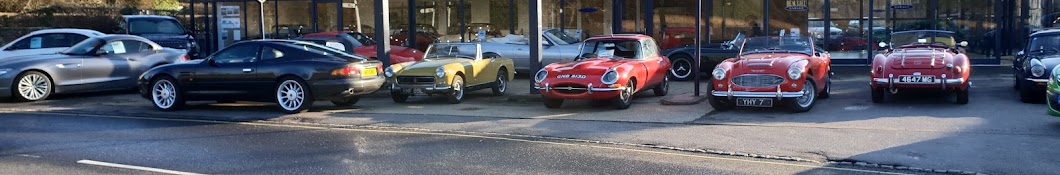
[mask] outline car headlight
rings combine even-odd
[[[601,83],[609,85],[614,84],[618,81],[618,73],[614,70],[609,70],[601,76]]]
[[[1033,77],[1039,77],[1045,74],[1045,68],[1043,64],[1039,60],[1035,59],[1031,60],[1031,73]]]
[[[788,76],[791,80],[796,80],[800,79],[802,75],[804,70],[802,68],[798,67],[790,67],[788,71],[787,70]]]
[[[446,74],[445,69],[444,69],[440,67],[436,69],[436,76],[439,78],[445,77]]]
[[[717,80],[721,80],[725,78],[726,76],[727,71],[725,69],[721,68],[717,68],[713,70],[712,74],[714,79]]]
[[[1050,79],[1052,80],[1056,80],[1056,81],[1060,82],[1060,65],[1056,65],[1052,70]]]
[[[535,75],[534,80],[537,82],[543,82],[547,76],[548,72],[542,69],[543,70],[538,71]]]
[[[387,77],[392,77],[394,76],[394,72],[392,67],[387,67],[384,71],[384,75]]]
[[[13,69],[0,69],[0,75],[6,74],[7,73]]]

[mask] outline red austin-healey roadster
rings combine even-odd
[[[818,98],[826,98],[830,95],[831,85],[830,59],[827,53],[822,52],[817,49],[809,37],[757,37],[748,39],[742,44],[742,48],[737,58],[732,58],[724,61],[717,66],[712,73],[712,97],[708,98],[711,106],[716,110],[723,111],[732,109],[736,107],[772,107],[778,104],[787,105],[796,112],[804,112],[810,110]]]
[[[560,108],[565,99],[610,100],[619,109],[626,109],[630,107],[632,95],[646,88],[653,89],[655,95],[662,96],[668,94],[668,74],[671,62],[666,58],[660,55],[656,43],[651,37],[644,35],[613,35],[604,37],[598,37],[587,39],[582,47],[580,56],[574,62],[561,62],[550,64],[535,74],[535,86],[544,98],[544,103],[547,108]]]
[[[891,35],[891,44],[880,43],[881,48],[894,45],[898,48],[888,48],[887,52],[876,55],[872,63],[871,72],[872,101],[876,103],[883,103],[886,93],[895,94],[903,90],[935,90],[948,93],[956,93],[956,104],[967,104],[969,85],[968,79],[971,72],[968,57],[960,51],[957,46],[966,46],[967,42],[955,43],[952,32],[931,30],[917,30],[913,31],[896,32]]]

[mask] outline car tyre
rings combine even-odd
[[[546,108],[554,109],[555,108],[560,108],[562,105],[564,101],[564,99],[555,99],[547,98],[543,101]]]
[[[152,104],[158,109],[162,111],[172,111],[177,110],[183,107],[185,103],[182,90],[179,86],[177,86],[174,79],[168,76],[164,76],[156,79],[151,82],[151,96]]]
[[[673,56],[671,60],[672,60],[671,67],[669,72],[669,76],[673,77],[677,81],[687,81],[692,79],[695,72],[692,71],[693,66],[693,62],[691,56],[683,54],[678,54]]]
[[[803,86],[802,90],[803,96],[789,99],[789,104],[792,111],[797,113],[806,112],[812,109],[816,102],[818,95],[816,88],[816,83],[811,79],[807,79]]]
[[[616,109],[628,109],[631,105],[632,98],[636,91],[635,87],[636,87],[635,81],[629,80],[626,84],[626,85],[620,92],[619,96],[612,100],[612,102]]]
[[[832,75],[830,72],[829,75],[827,75],[825,82],[825,87],[824,91],[819,94],[819,98],[822,99],[826,99],[830,98],[832,87],[832,82],[831,77],[832,79]]]
[[[669,88],[669,77],[664,77],[664,80],[653,88],[653,93],[657,96],[665,96],[668,94]]]
[[[883,103],[885,99],[886,90],[884,89],[876,89],[872,88],[874,89],[870,89],[873,103]]]
[[[12,88],[14,98],[19,101],[37,101],[46,99],[52,94],[54,85],[50,78],[46,75],[37,71],[28,71],[19,75],[15,78],[15,82],[12,82]]]
[[[391,95],[392,99],[395,103],[405,103],[409,97],[410,95],[402,92],[396,91],[391,91]]]
[[[1041,101],[1040,96],[1031,90],[1032,87],[1026,82],[1019,82],[1017,83],[1019,94],[1019,95],[1021,102],[1026,103],[1037,103]]]
[[[276,87],[276,101],[280,106],[281,111],[290,114],[294,114],[308,111],[308,110],[312,105],[315,100],[309,87],[303,80],[292,77],[281,79]]]
[[[735,104],[730,102],[729,101],[725,99],[720,99],[724,97],[717,97],[712,95],[714,94],[707,94],[710,96],[706,97],[710,106],[716,111],[727,111],[731,110],[735,108]],[[709,93],[714,91],[715,86],[713,80],[710,80],[707,84],[710,86],[707,92]]]
[[[960,104],[963,105],[968,104],[969,100],[969,93],[970,89],[966,88],[965,90],[958,90],[956,93],[956,104]]]
[[[454,77],[453,82],[451,85],[451,90],[450,94],[447,95],[448,99],[448,102],[452,104],[457,104],[461,103],[464,99],[466,89],[466,85],[464,82],[464,78],[460,75],[456,75],[456,77]]]
[[[335,100],[330,101],[337,106],[344,107],[348,107],[353,105],[357,103],[361,98],[358,96],[356,97],[352,97]]]
[[[509,80],[507,76],[508,74],[506,70],[502,69],[498,71],[497,79],[494,83],[492,87],[492,91],[494,96],[500,96],[505,94],[508,83],[508,79]]]

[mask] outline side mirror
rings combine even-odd
[[[208,65],[213,66],[215,66],[216,68],[217,65],[214,59],[208,59],[205,61]]]
[[[957,44],[961,47],[967,47],[969,43],[966,41],[961,41],[961,42]]]
[[[98,56],[108,55],[109,54],[106,50],[100,49],[96,51],[95,55]]]
[[[1017,54],[1017,56],[1022,56],[1026,53],[1023,51],[1019,51]]]
[[[881,48],[885,48],[889,45],[888,44],[884,42],[880,42],[879,44],[878,42],[878,46]]]
[[[597,58],[598,56],[597,54],[593,53],[585,53],[581,55],[580,54],[579,59],[576,59],[576,60],[592,58]]]

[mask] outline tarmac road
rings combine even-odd
[[[177,174],[185,173],[222,174],[877,174],[881,172],[777,161],[759,160],[578,143],[473,135],[386,130],[352,129],[254,123],[240,123],[171,119],[156,119],[107,116],[81,116],[33,113],[13,114],[0,115],[0,171],[4,174]]]

